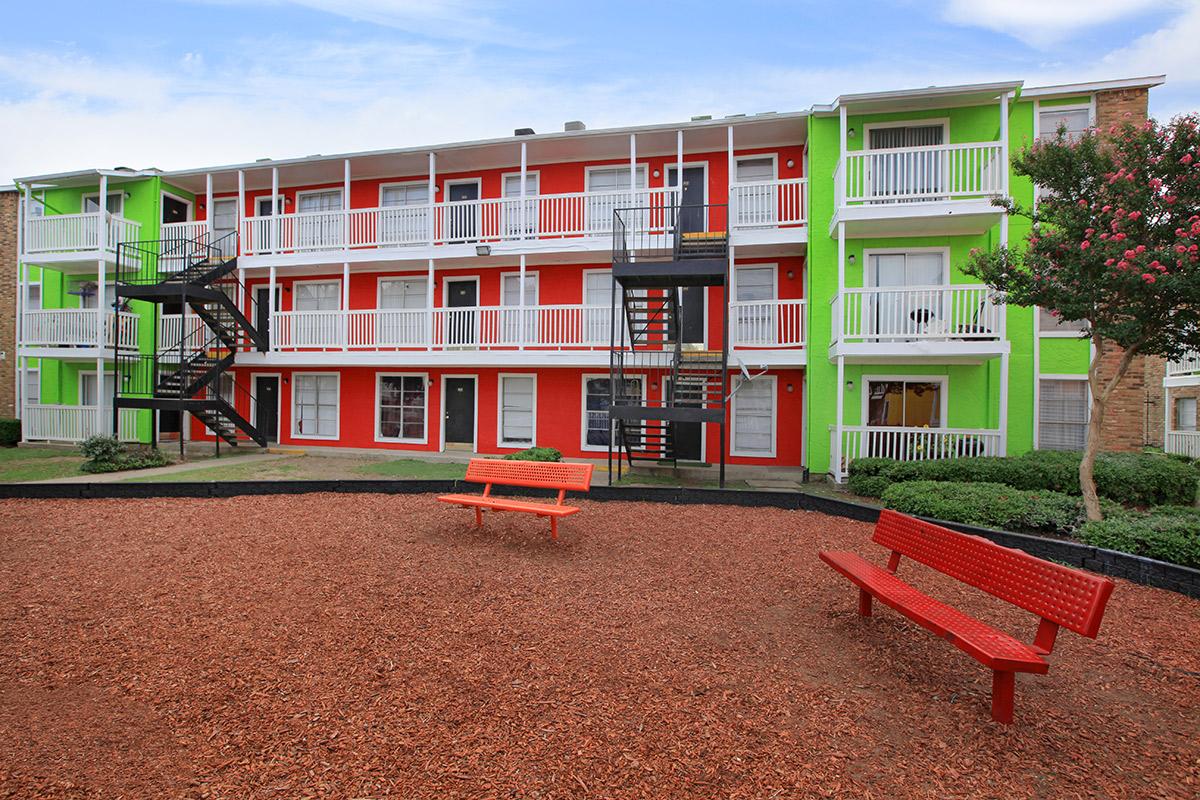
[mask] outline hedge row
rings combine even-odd
[[[912,481],[890,485],[881,497],[885,506],[907,514],[985,527],[1057,536],[1073,535],[1086,518],[1081,499],[1057,492],[1043,490],[1033,491],[1020,489],[994,482],[968,483],[937,481]]]
[[[1080,494],[1078,474],[1080,453],[1051,451],[1032,451],[1016,458],[980,457],[914,462],[899,462],[891,459],[867,458],[854,460],[849,466],[849,488],[856,494],[869,497],[882,497],[892,485],[915,481],[1002,484],[1016,489],[1057,492],[1076,496]],[[1126,506],[1189,505],[1195,502],[1200,472],[1186,461],[1155,453],[1109,453],[1098,456],[1095,471],[1097,490],[1101,497]]]
[[[1098,522],[1087,522],[1077,534],[1082,541],[1093,546],[1129,553],[1200,569],[1200,509],[1176,507],[1154,509],[1144,513],[1136,512],[1118,513]]]

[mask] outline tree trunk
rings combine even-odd
[[[1086,515],[1089,521],[1100,521],[1103,517],[1094,478],[1094,466],[1100,448],[1102,431],[1109,398],[1126,373],[1141,343],[1130,346],[1124,351],[1113,375],[1106,383],[1102,383],[1099,371],[1106,348],[1104,340],[1097,338],[1095,342],[1094,354],[1088,372],[1088,381],[1092,402],[1085,447],[1079,469],[1080,486]]]

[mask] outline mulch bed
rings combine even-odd
[[[834,547],[881,554],[869,544],[870,526],[806,511],[583,501],[584,513],[564,521],[560,543],[549,542],[545,522],[513,514],[492,517],[477,531],[471,513],[419,496],[310,495],[197,500],[3,501],[0,505],[0,797],[331,797],[698,798],[1195,797],[1200,784],[1200,601],[1119,581],[1098,641],[1063,632],[1049,677],[1018,676],[1017,725],[1000,727],[989,718],[990,672],[884,607],[868,620],[857,618],[854,588],[816,559],[817,549]],[[1011,631],[1032,637],[1035,618],[909,563],[900,569],[932,593]]]

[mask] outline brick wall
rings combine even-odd
[[[1139,357],[1134,360],[1121,383],[1111,396],[1102,442],[1104,450],[1137,450],[1147,446],[1161,447],[1164,441],[1163,420],[1164,391],[1162,385],[1165,366],[1163,359],[1155,357]],[[1140,88],[1099,92],[1096,96],[1096,124],[1101,132],[1107,132],[1110,126],[1142,121],[1148,116],[1148,89]],[[1122,353],[1121,348],[1110,347],[1101,364],[1101,376],[1111,376]]]
[[[0,191],[0,417],[15,417],[15,387],[17,359],[15,338],[17,255],[17,220],[18,194],[15,190]]]

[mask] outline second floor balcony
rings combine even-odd
[[[127,311],[117,312],[95,309],[45,309],[24,312],[20,344],[24,347],[36,348],[41,352],[29,354],[35,357],[39,354],[61,358],[95,358],[98,351],[107,351],[109,356],[114,346],[121,351],[132,351],[138,348],[138,315]],[[48,349],[55,349],[53,355]]]
[[[26,263],[51,266],[57,270],[70,273],[95,272],[100,261],[115,263],[119,243],[138,241],[142,226],[138,223],[107,211],[30,217],[25,220],[22,232],[21,260]]]
[[[1007,193],[1007,166],[1004,147],[999,141],[871,149],[847,152],[839,161],[834,173],[836,204],[831,233],[840,221],[847,223],[847,235],[853,237],[894,235],[955,234],[979,233],[996,223],[1001,212],[991,201]]]
[[[983,285],[948,285],[846,288],[831,301],[834,327],[830,357],[845,357],[850,361],[868,362],[880,358],[892,358],[980,361],[1003,354],[1010,347],[1005,337],[1005,306],[996,302],[990,289]]]
[[[1190,351],[1177,360],[1169,361],[1166,366],[1164,385],[1169,387],[1188,386],[1200,386],[1200,351]]]

